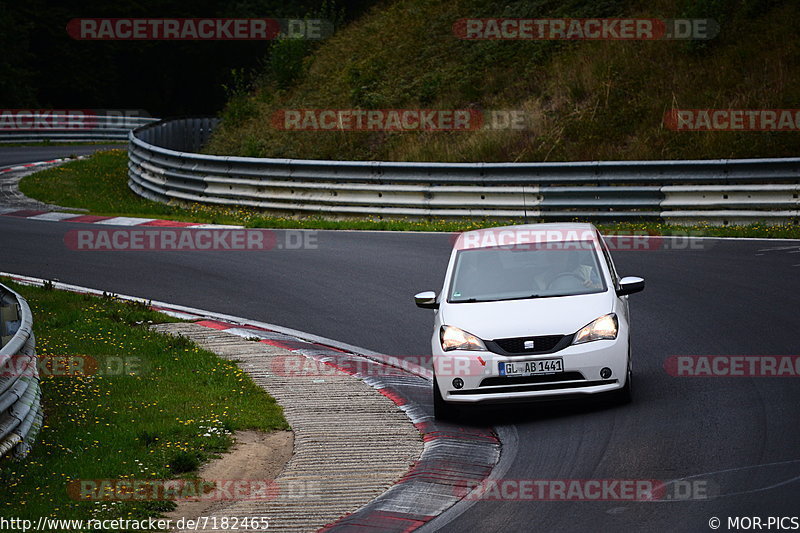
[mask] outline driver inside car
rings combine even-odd
[[[571,272],[581,279],[583,286],[589,288],[602,288],[598,274],[593,266],[584,264],[580,264],[575,268]]]
[[[539,290],[551,289],[560,286],[572,285],[578,282],[582,287],[591,288],[603,288],[599,275],[594,266],[584,263],[583,259],[591,259],[584,254],[567,253],[559,249],[541,250],[543,263],[540,267],[542,271],[533,276],[534,284],[534,289]]]

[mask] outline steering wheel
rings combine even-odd
[[[562,278],[570,277],[576,280],[579,285],[581,285],[582,281],[580,277],[573,273],[569,272],[565,272],[557,275],[548,285],[548,289],[560,288],[555,284]],[[567,288],[566,286],[562,288]]]

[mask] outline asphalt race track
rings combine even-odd
[[[705,500],[643,502],[479,501],[443,525],[444,531],[710,531],[709,518],[719,517],[726,532],[728,517],[800,516],[800,378],[701,378],[673,377],[663,369],[665,358],[675,355],[800,355],[798,307],[800,291],[800,242],[700,240],[690,249],[615,252],[615,260],[620,274],[646,277],[647,290],[631,297],[634,356],[634,403],[628,406],[532,404],[498,408],[475,414],[480,419],[513,426],[519,438],[505,479],[612,479],[689,480],[713,497]],[[63,241],[66,231],[87,225],[0,217],[0,271],[13,272],[236,315],[302,330],[399,357],[429,354],[430,312],[416,309],[411,298],[416,291],[440,288],[451,243],[449,235],[363,232],[318,232],[316,249],[257,252],[92,252],[68,250]]]
[[[120,143],[121,144],[88,145],[74,144],[27,146],[4,146],[0,143],[0,168],[25,163],[67,157],[71,155],[87,155],[99,150],[104,150],[116,148],[126,149],[126,144]]]

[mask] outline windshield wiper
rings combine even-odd
[[[482,303],[504,301],[516,300],[525,299],[531,299],[542,298],[543,296],[539,294],[532,294],[528,296],[522,296],[505,298],[487,299],[483,299],[473,298],[454,300],[450,303]]]
[[[534,299],[543,297],[539,294],[532,294],[528,296],[523,296],[506,298],[495,300],[496,301],[507,301],[511,300],[530,299]]]

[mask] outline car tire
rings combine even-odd
[[[437,420],[448,421],[458,419],[459,411],[458,407],[448,403],[443,399],[435,376],[434,375],[433,384],[433,398],[434,416]]]
[[[629,354],[626,381],[625,385],[620,389],[612,393],[614,403],[618,405],[625,405],[631,403],[633,398],[632,395],[632,372],[630,355]]]

